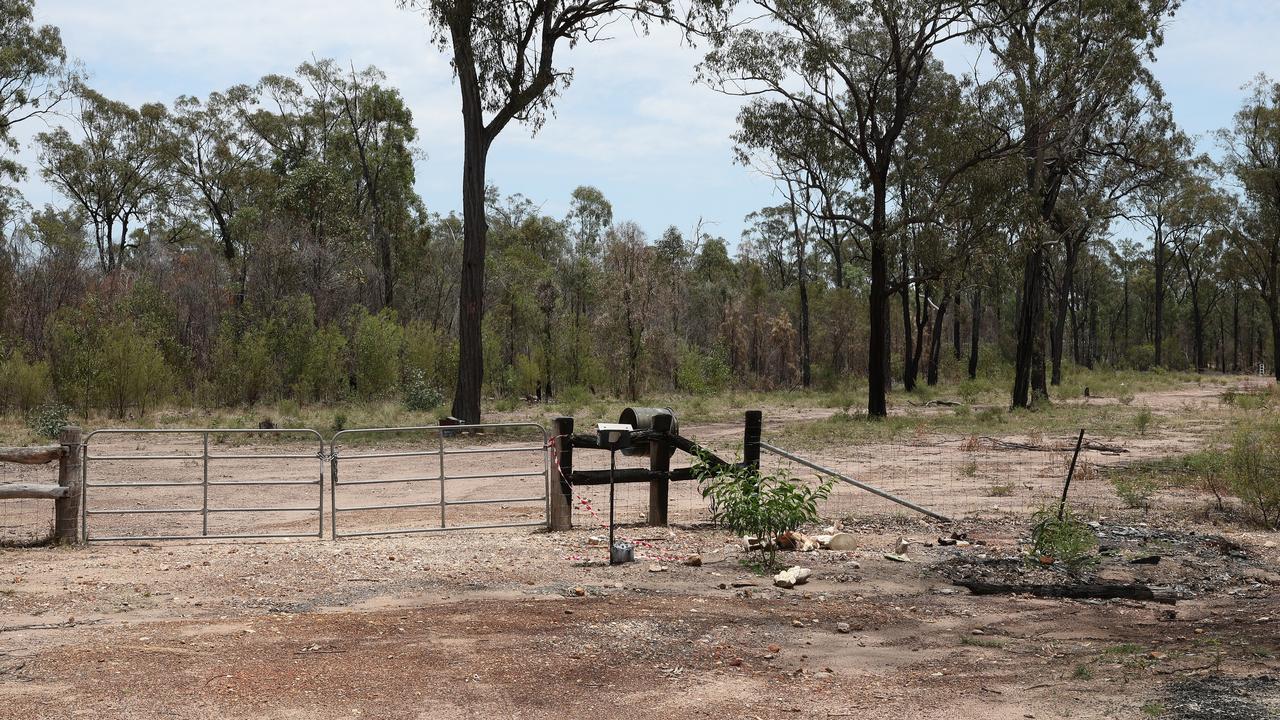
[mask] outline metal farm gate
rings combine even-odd
[[[547,525],[550,472],[547,431],[533,422],[458,426],[431,426],[343,430],[334,435],[330,446],[331,518],[333,538],[475,529],[543,526]],[[510,506],[528,506],[523,513]]]
[[[83,442],[81,532],[85,542],[100,541],[323,537],[325,443],[320,433],[310,429],[114,429],[91,432]],[[238,441],[270,441],[273,452],[234,452]],[[230,452],[211,452],[211,436],[215,446],[230,444]],[[256,463],[249,480],[244,478],[247,463]],[[138,463],[148,467],[149,473],[138,472]]]

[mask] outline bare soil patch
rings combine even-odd
[[[1025,515],[1000,510],[947,526],[876,508],[864,494],[841,495],[834,506],[861,545],[851,552],[783,553],[783,560],[815,569],[810,583],[785,591],[744,566],[738,539],[706,526],[625,527],[623,535],[645,542],[640,563],[605,567],[600,528],[580,513],[574,532],[476,531],[344,540],[149,542],[66,548],[0,548],[0,718],[550,718],[602,716],[617,718],[1080,718],[1251,718],[1275,716],[1280,646],[1276,536],[1230,527],[1205,527],[1175,515],[1129,514],[1099,521],[1104,557],[1094,576],[1113,581],[1159,583],[1181,588],[1187,598],[1173,607],[1126,600],[1061,600],[1022,596],[973,596],[950,582],[955,572],[997,572],[1026,581],[1074,582],[1055,569],[1029,566],[1020,559],[1028,527]],[[819,459],[851,469],[894,451],[883,473],[917,498],[963,496],[968,503],[1012,504],[989,496],[981,458],[974,478],[949,469],[933,438],[907,452],[899,445],[831,449]],[[228,479],[297,477],[313,477],[319,461],[286,462],[247,460]],[[1059,487],[1065,467],[1052,453],[1025,453],[1045,468],[1014,477],[1043,492]],[[740,425],[690,427],[688,435],[727,448],[740,441]],[[457,484],[457,497],[502,497],[513,488],[499,478]],[[536,505],[476,505],[476,519],[538,516]],[[296,518],[266,514],[239,520],[241,528],[302,526]],[[643,485],[624,494],[621,517],[634,523],[644,508]],[[1162,452],[1162,429],[1149,438],[1113,438],[1138,451]],[[672,491],[691,521],[703,516],[700,503],[688,487]],[[941,547],[936,539],[957,530],[984,544]],[[271,490],[245,486],[238,501],[279,501]],[[911,542],[909,564],[884,558],[901,537]],[[127,482],[144,476],[122,464],[102,477]],[[427,522],[430,516],[402,518],[372,513],[366,523]],[[509,467],[477,454],[464,472]],[[128,487],[117,502],[145,504],[155,499]],[[250,443],[237,451],[271,453],[280,445]],[[1158,565],[1133,565],[1131,559],[1159,554]],[[704,561],[698,568],[679,563],[694,552]],[[382,497],[409,497],[415,491],[400,489]],[[584,452],[578,462],[606,463]],[[415,448],[407,441],[378,448]]]

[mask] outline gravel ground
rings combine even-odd
[[[599,564],[604,552],[588,529],[556,534],[511,531],[296,543],[200,543],[1,550],[0,555],[0,718],[330,718],[583,717],[606,712],[614,718],[693,717],[791,718],[798,717],[930,718],[945,706],[948,717],[1017,718],[1102,718],[1143,717],[1153,706],[1199,718],[1186,698],[1227,696],[1200,689],[1276,673],[1280,644],[1269,618],[1280,616],[1274,594],[1241,582],[1207,589],[1175,609],[1129,601],[1063,601],[1021,597],[974,597],[953,586],[937,569],[962,560],[1015,554],[1023,528],[1009,520],[966,527],[985,546],[937,547],[936,538],[952,528],[889,518],[851,527],[862,547],[849,552],[781,553],[782,559],[815,569],[812,581],[787,591],[745,568],[735,539],[711,529],[628,528],[623,533],[649,542],[662,557],[615,568]],[[1262,535],[1227,533],[1248,558],[1234,561],[1251,568],[1273,567],[1277,559]],[[1218,718],[1254,718],[1268,689],[1258,686],[1253,700],[1237,708],[1220,701]],[[909,564],[884,559],[901,535],[912,541]],[[673,561],[695,553],[704,561],[697,568]]]

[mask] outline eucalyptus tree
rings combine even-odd
[[[21,122],[52,113],[60,103],[72,94],[74,80],[68,70],[66,54],[58,28],[50,25],[35,26],[33,16],[34,0],[7,0],[0,4],[0,84],[0,153],[11,154],[18,150],[18,142],[12,135],[13,128]],[[25,169],[13,159],[0,154],[0,180],[24,177]]]
[[[235,217],[237,213],[253,204],[258,198],[260,186],[267,173],[265,143],[244,125],[239,111],[243,97],[251,91],[242,85],[231,88],[225,93],[213,92],[203,101],[193,96],[180,96],[174,103],[169,119],[172,142],[169,163],[176,180],[183,185],[193,208],[208,216],[220,244],[223,257],[230,262],[244,252],[244,242],[237,231]]]
[[[151,104],[135,108],[82,86],[78,92],[78,106],[70,119],[81,138],[74,137],[66,127],[58,127],[37,136],[43,178],[80,209],[92,228],[100,269],[110,275],[125,262],[131,247],[130,228],[159,209],[170,199],[166,167],[170,137],[165,128],[166,109],[161,105]]]
[[[865,235],[870,277],[868,379],[868,415],[877,418],[887,414],[886,391],[889,381],[889,301],[893,288],[889,270],[889,257],[896,224],[908,219],[891,217],[891,175],[898,160],[905,131],[927,108],[918,99],[922,80],[930,70],[935,48],[970,31],[971,0],[893,0],[886,2],[827,0],[758,0],[753,4],[765,12],[761,23],[737,25],[716,36],[717,44],[701,67],[704,80],[723,92],[741,95],[767,95],[783,104],[803,122],[825,133],[853,167],[869,202],[864,213],[833,207],[829,217],[849,223]],[[953,167],[951,175],[968,165],[968,160]]]
[[[576,385],[583,381],[583,358],[589,356],[591,352],[587,330],[588,311],[598,289],[596,281],[599,275],[603,238],[613,222],[613,206],[598,188],[591,186],[578,186],[571,194],[570,209],[564,221],[569,241],[569,251],[564,259],[563,290],[572,315],[572,335],[570,339],[570,381]]]
[[[468,422],[479,422],[483,374],[483,347],[481,329],[483,315],[487,227],[484,204],[488,155],[494,141],[512,121],[524,123],[536,132],[543,124],[555,98],[571,83],[572,70],[556,66],[556,50],[604,39],[606,28],[622,19],[644,30],[650,21],[666,22],[677,19],[672,0],[523,0],[516,2],[493,0],[398,0],[400,6],[422,12],[431,27],[432,38],[442,51],[448,51],[460,90],[463,127],[462,201],[464,224],[464,244],[460,286],[459,371],[451,414]],[[714,14],[713,3],[695,5],[702,12]]]
[[[1153,176],[1149,182],[1139,188],[1132,199],[1133,211],[1127,216],[1151,232],[1151,254],[1154,279],[1153,311],[1154,315],[1154,364],[1158,367],[1164,365],[1164,337],[1166,325],[1165,316],[1168,285],[1167,275],[1173,256],[1170,248],[1172,236],[1184,229],[1174,225],[1175,218],[1183,222],[1194,222],[1191,215],[1180,211],[1184,198],[1182,192],[1191,174],[1191,140],[1180,131],[1173,129],[1153,160]]]
[[[1096,136],[1087,130],[1130,97],[1159,96],[1159,86],[1145,66],[1162,40],[1162,26],[1178,5],[1178,0],[1116,0],[1112,2],[1088,2],[1084,0],[981,0],[973,13],[978,28],[974,37],[990,51],[1001,76],[993,86],[1004,99],[1005,113],[993,120],[1004,123],[1019,140],[1024,172],[1022,214],[1019,231],[1023,269],[1016,326],[1017,347],[1012,395],[1013,407],[1026,407],[1042,395],[1046,396],[1044,329],[1046,254],[1059,238],[1051,223],[1065,179],[1088,157],[1111,151],[1110,138]]]
[[[1190,300],[1192,316],[1192,358],[1197,372],[1204,372],[1208,365],[1205,344],[1206,317],[1214,311],[1223,294],[1222,275],[1223,253],[1226,245],[1229,202],[1202,174],[1192,174],[1184,180],[1172,225],[1170,240],[1176,260],[1182,271],[1186,297]]]
[[[332,87],[332,96],[344,124],[339,140],[358,181],[356,214],[362,218],[377,256],[381,279],[381,305],[388,308],[394,304],[396,278],[394,257],[395,235],[404,235],[412,226],[411,209],[417,198],[413,190],[415,130],[411,112],[398,91],[385,85],[386,75],[372,65],[358,72],[354,68],[343,74],[332,61],[322,61],[318,66],[318,75]]]
[[[1155,223],[1156,235],[1165,241],[1170,207],[1157,202],[1158,212],[1152,216],[1125,210],[1132,205],[1147,210],[1153,197],[1164,201],[1163,189],[1177,177],[1189,153],[1189,142],[1173,123],[1171,107],[1159,97],[1133,96],[1121,99],[1082,131],[1089,136],[1085,147],[1091,148],[1063,181],[1050,226],[1059,237],[1046,254],[1047,280],[1055,300],[1049,336],[1052,387],[1060,385],[1068,315],[1073,307],[1079,267],[1091,244],[1106,233],[1114,220],[1123,217]],[[1160,254],[1165,263],[1157,269],[1156,292],[1159,303],[1163,301],[1163,274],[1168,258]]]
[[[1249,94],[1230,127],[1219,130],[1219,140],[1225,152],[1224,165],[1234,177],[1241,192],[1241,209],[1231,239],[1249,282],[1264,302],[1269,320],[1272,342],[1272,368],[1276,377],[1280,381],[1280,84],[1261,74],[1248,87]]]

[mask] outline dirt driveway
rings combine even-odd
[[[1248,573],[1170,608],[1129,601],[1083,601],[971,596],[936,573],[935,563],[1015,554],[1021,529],[1016,523],[972,525],[969,533],[987,544],[954,549],[932,543],[944,528],[897,520],[854,527],[863,549],[790,556],[816,570],[813,582],[793,590],[780,590],[743,567],[733,539],[713,530],[632,528],[625,531],[671,559],[699,553],[702,567],[647,560],[618,568],[591,564],[603,553],[586,530],[554,535],[513,531],[341,541],[247,544],[179,544],[0,550],[0,718],[422,718],[499,717],[934,718],[1128,718],[1171,709],[1179,687],[1211,678],[1255,683],[1251,709],[1274,707],[1277,689],[1258,677],[1277,674],[1279,604],[1274,593],[1276,553],[1261,535],[1231,535],[1250,557]],[[882,555],[900,535],[913,540],[912,563],[891,562]],[[1197,701],[1216,701],[1213,689],[1193,692]]]
[[[71,718],[632,718],[703,717],[726,718],[1274,718],[1280,705],[1280,603],[1275,536],[1182,525],[1183,519],[1148,516],[1098,530],[1117,546],[1110,580],[1169,584],[1186,592],[1175,608],[1125,600],[1055,600],[1023,596],[973,596],[951,583],[945,568],[1018,564],[1027,521],[1018,513],[986,513],[962,526],[979,545],[941,547],[936,539],[956,529],[869,507],[865,495],[840,496],[861,520],[848,527],[862,546],[846,553],[791,554],[786,559],[815,569],[812,582],[790,591],[746,569],[737,539],[707,527],[627,528],[623,535],[644,542],[640,563],[602,567],[601,530],[580,512],[574,532],[480,531],[342,540],[132,543],[69,548],[0,549],[0,719]],[[947,459],[948,438],[931,438],[926,445],[837,449],[818,460],[868,476],[880,462],[923,502],[1012,503],[987,497],[988,472],[1008,475],[1011,461],[1027,466],[1012,490],[1028,499],[1061,481],[1060,458],[1044,453]],[[221,481],[309,481],[319,476],[319,458],[249,460],[214,473]],[[459,456],[460,474],[537,470],[539,453]],[[226,504],[307,503],[318,487],[245,485]],[[538,503],[488,502],[459,508],[459,519],[538,518]],[[513,497],[511,482],[488,477],[446,489],[449,498],[489,500]],[[235,520],[230,528],[313,529],[316,518],[266,513]],[[1141,402],[1173,412],[1189,403],[1214,403],[1217,388],[1190,388]],[[1185,427],[1129,442],[1137,454],[1197,442]],[[673,490],[673,518],[689,524],[704,515],[700,497],[684,486]],[[725,423],[689,429],[689,435],[727,449],[740,439],[740,427]],[[339,501],[373,504],[422,496],[412,481]],[[114,500],[122,508],[186,501],[123,486]],[[635,484],[621,494],[620,518],[636,522],[646,508],[647,488]],[[368,515],[371,525],[430,522],[439,508],[427,507],[421,516]],[[100,482],[125,484],[147,478],[125,465],[100,471]],[[180,480],[200,471],[188,458],[159,463]],[[884,558],[900,537],[912,541],[909,564]],[[281,444],[236,446],[220,452],[282,454]],[[1129,565],[1129,559],[1153,553],[1165,556],[1158,566]],[[113,451],[127,453],[156,448],[120,439]],[[189,439],[160,446],[161,452],[189,453]],[[361,446],[366,450],[415,448],[408,441]],[[578,467],[608,462],[584,453]],[[681,563],[693,553],[702,558],[700,567]],[[514,496],[537,495],[532,484]]]

